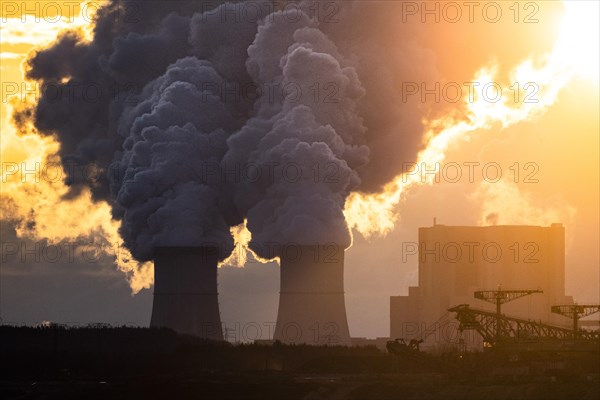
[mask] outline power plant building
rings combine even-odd
[[[345,305],[344,288],[344,248],[334,244],[324,245],[295,245],[283,246],[280,255],[280,292],[279,307],[273,340],[291,344],[330,345],[351,345]],[[195,335],[206,339],[224,340],[219,310],[217,287],[217,269],[219,258],[218,249],[209,247],[157,247],[154,251],[154,272],[155,276],[153,306],[150,326],[170,328],[179,333]]]
[[[154,294],[150,327],[164,327],[172,329],[178,333],[195,335],[204,338],[214,340],[223,340],[223,336],[219,308],[217,288],[217,269],[219,258],[218,249],[213,247],[157,247],[154,251]]]
[[[459,226],[449,226],[434,224],[434,227],[420,228],[418,244],[403,247],[403,252],[418,258],[418,287],[409,287],[407,296],[391,296],[390,301],[390,334],[391,338],[424,339],[423,348],[430,348],[458,343],[458,323],[453,318],[453,314],[447,312],[447,308],[461,304],[468,304],[475,308],[495,312],[495,305],[474,298],[474,291],[505,289],[541,289],[543,293],[533,294],[502,305],[502,314],[543,322],[558,326],[569,326],[563,317],[551,313],[551,306],[557,304],[572,304],[572,298],[565,296],[565,232],[562,224],[553,224],[549,227],[533,226],[487,226],[481,227]],[[481,345],[478,337],[466,337],[467,347]]]
[[[306,246],[293,245],[282,247],[280,258],[280,295],[277,321],[273,339],[286,343],[321,345],[351,345],[345,305],[343,272],[344,268],[344,247],[332,245]]]

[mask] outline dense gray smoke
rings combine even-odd
[[[28,77],[41,81],[44,87],[75,93],[56,101],[54,92],[45,93],[35,107],[35,124],[42,134],[55,135],[61,143],[62,162],[84,166],[92,163],[105,173],[99,181],[87,182],[70,178],[74,196],[83,185],[90,186],[96,198],[111,201],[114,217],[122,220],[121,236],[138,261],[151,259],[153,246],[218,245],[226,258],[233,246],[229,229],[247,218],[252,237],[251,247],[262,256],[277,256],[277,243],[313,244],[334,242],[348,247],[351,238],[343,213],[345,200],[352,191],[375,191],[401,171],[402,163],[413,160],[422,145],[422,105],[403,101],[401,87],[403,81],[431,81],[435,76],[430,53],[417,46],[418,29],[389,16],[400,10],[393,2],[337,1],[306,1],[296,2],[250,1],[235,3],[208,1],[112,1],[99,12],[92,42],[88,43],[71,33],[63,34],[51,47],[37,52],[29,61]],[[89,102],[80,87],[95,86],[101,95]]]
[[[219,87],[226,83],[209,62],[188,56],[179,60],[168,68],[165,75],[155,80],[142,91],[141,97],[145,99],[135,106],[123,112],[119,132],[124,137],[122,154],[115,166],[125,173],[114,180],[114,192],[117,193],[114,213],[123,219],[122,234],[125,244],[137,259],[151,259],[154,246],[203,246],[217,245],[229,254],[233,247],[233,242],[221,208],[226,202],[222,195],[221,181],[212,179],[205,171],[208,164],[218,165],[227,150],[227,138],[234,128],[234,118],[231,110],[222,101],[218,94],[202,87]]]
[[[356,168],[367,165],[369,150],[364,144],[365,128],[361,117],[357,115],[357,104],[365,93],[355,70],[340,54],[334,43],[304,15],[298,22],[292,23],[283,11],[271,16],[270,20],[261,25],[253,43],[248,49],[248,69],[254,81],[262,88],[271,83],[276,88],[288,88],[272,96],[263,96],[256,103],[256,116],[252,117],[242,129],[229,138],[229,148],[224,163],[231,165],[241,165],[243,170],[249,170],[248,165],[256,166],[267,178],[258,183],[246,181],[234,186],[234,198],[240,212],[248,217],[248,226],[252,233],[251,247],[262,256],[271,256],[269,245],[280,243],[296,243],[304,245],[334,242],[346,246],[350,245],[350,236],[343,215],[345,197],[361,183]]]

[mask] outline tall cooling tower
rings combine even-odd
[[[278,340],[284,343],[302,343],[314,345],[351,345],[345,306],[343,278],[344,256],[344,249],[336,245],[322,245],[320,246],[285,246],[282,250],[280,258],[280,296],[277,322],[274,334],[274,340]]]
[[[206,339],[223,340],[218,301],[217,284],[218,249],[214,247],[156,247],[154,251],[154,295],[150,327],[165,327],[170,328],[180,333],[193,334]]]

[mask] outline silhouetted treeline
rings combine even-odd
[[[493,398],[558,399],[599,398],[599,352],[522,352],[494,351],[479,353],[449,353],[434,355],[413,351],[394,355],[385,353],[374,347],[322,347],[299,345],[232,344],[204,340],[194,336],[180,335],[168,329],[91,327],[71,328],[56,326],[35,328],[0,326],[0,398],[88,399],[152,399],[156,398],[191,399],[285,399],[293,400],[337,398],[359,400],[372,399],[444,399],[453,398],[468,399]]]
[[[272,345],[247,344],[233,345],[229,343],[204,340],[194,336],[180,335],[169,329],[155,329],[126,327],[116,328],[10,327],[2,326],[0,330],[0,355],[3,361],[0,367],[0,372],[6,377],[23,375],[36,376],[66,372],[76,375],[89,374],[111,377],[161,374],[188,373],[192,374],[202,371],[273,371],[290,372],[294,371],[348,373],[386,373],[392,369],[394,358],[374,347],[320,347],[301,345],[293,346],[278,344]]]

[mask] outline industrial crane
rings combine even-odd
[[[491,312],[472,308],[466,304],[461,304],[450,308],[447,310],[456,313],[456,318],[460,323],[460,330],[471,329],[476,330],[483,338],[486,342],[494,345],[503,340],[511,340],[515,341],[542,338],[565,340],[573,338],[573,330],[566,328],[553,326],[539,322],[501,315]],[[578,338],[589,342],[598,343],[600,339],[600,332],[596,331],[581,331]]]
[[[522,297],[536,293],[542,293],[544,292],[538,289],[534,290],[502,290],[500,285],[497,290],[479,291],[474,291],[474,297],[491,303],[496,304],[496,313],[497,317],[496,328],[496,337],[499,338],[501,334],[501,325],[500,321],[501,311],[501,305],[508,302],[515,300]]]
[[[551,312],[565,316],[571,318],[573,321],[573,333],[575,337],[579,336],[578,322],[581,317],[588,316],[600,311],[600,305],[585,305],[574,304],[570,305],[556,305],[551,307]]]
[[[522,297],[536,293],[543,293],[543,291],[538,289],[536,290],[502,290],[500,286],[498,290],[482,291],[478,291],[474,292],[474,297],[491,303],[496,304],[496,313],[501,315],[501,304],[503,304],[517,299]]]
[[[573,318],[573,329],[552,326],[539,322],[506,316],[501,313],[501,304],[535,293],[542,293],[542,290],[502,290],[499,286],[498,290],[492,291],[475,291],[473,297],[496,304],[496,313],[472,308],[468,304],[463,304],[449,308],[448,311],[456,312],[456,317],[460,323],[461,330],[468,329],[474,329],[481,335],[486,342],[495,345],[503,340],[512,339],[517,341],[525,339],[540,338],[563,340],[575,338],[596,346],[600,340],[600,331],[579,331],[577,323],[580,318],[600,311],[600,305],[558,305],[551,307],[551,312]]]

